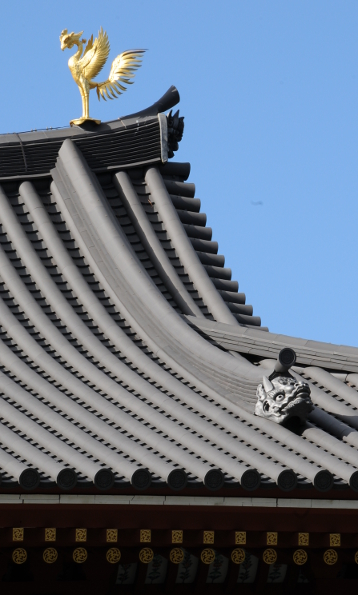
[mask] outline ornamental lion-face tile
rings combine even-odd
[[[271,380],[264,375],[262,383],[258,385],[256,394],[257,400],[255,407],[255,415],[271,420],[276,423],[281,424],[294,417],[304,421],[313,407],[310,394],[310,388],[308,384],[297,380],[289,376],[280,376]]]

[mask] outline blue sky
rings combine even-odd
[[[175,160],[192,162],[191,176],[220,250],[257,316],[261,316],[263,325],[275,332],[335,343],[358,345],[357,205],[358,191],[357,165],[358,129],[358,2],[349,0],[252,0],[194,1],[134,0],[130,2],[67,0],[59,2],[14,0],[1,6],[2,41],[0,133],[69,125],[69,120],[81,115],[80,95],[67,67],[70,51],[61,52],[59,38],[62,29],[81,31],[86,39],[103,25],[111,42],[110,63],[122,50],[139,47],[148,49],[134,85],[116,101],[99,103],[94,95],[90,102],[90,114],[105,121],[145,108],[161,96],[174,83],[181,94],[180,110],[185,119],[184,137]],[[110,64],[103,69],[103,79],[108,75]]]

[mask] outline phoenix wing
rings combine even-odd
[[[112,99],[123,93],[127,88],[123,85],[128,85],[134,82],[128,79],[135,77],[135,72],[141,65],[142,57],[145,50],[127,50],[116,57],[112,64],[112,65],[109,77],[105,82],[97,84],[97,91],[98,99],[102,98],[106,100],[106,97]]]
[[[93,33],[88,41],[82,58],[84,58],[85,54],[91,49],[92,49],[93,45]],[[85,42],[85,40],[82,41]]]
[[[83,57],[79,61],[79,65],[83,74],[87,80],[91,80],[99,74],[107,60],[110,50],[110,46],[107,33],[103,31],[102,26],[97,37],[93,43],[93,35],[90,40],[89,40],[85,49]]]

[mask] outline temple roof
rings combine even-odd
[[[234,281],[209,227],[189,178],[190,164],[169,161],[182,135],[183,123],[178,114],[162,114],[179,100],[173,87],[158,103],[143,112],[93,128],[75,128],[0,136],[0,278],[1,452],[2,489],[11,491],[19,484],[24,489],[44,488],[70,490],[92,486],[104,491],[131,487],[135,490],[190,487],[259,489],[278,486],[282,491],[313,487],[322,492],[337,488],[358,489],[357,451],[358,443],[358,349],[276,335],[264,328]],[[309,384],[314,408],[301,428],[281,426],[254,414],[257,387],[263,376],[272,373],[279,351],[290,346],[297,354],[292,376]]]

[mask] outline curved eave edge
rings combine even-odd
[[[291,347],[297,353],[297,363],[305,365],[313,365],[335,370],[341,370],[345,372],[358,372],[358,348],[302,339],[269,332],[265,332],[261,329],[239,326],[235,326],[204,319],[200,319],[190,316],[185,316],[188,323],[214,341],[224,349],[240,353],[254,355],[266,358],[276,358],[283,347]]]

